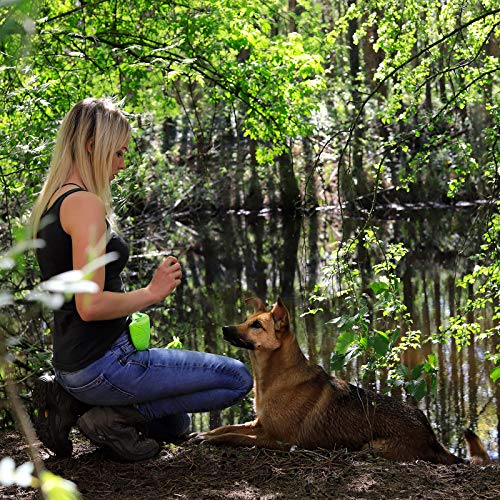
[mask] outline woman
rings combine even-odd
[[[38,411],[34,424],[42,442],[58,455],[69,456],[72,450],[69,432],[75,421],[82,432],[97,445],[108,447],[122,459],[134,461],[148,458],[158,453],[159,445],[151,436],[164,441],[186,434],[190,421],[188,413],[222,409],[242,399],[252,387],[252,378],[244,364],[231,358],[198,352],[164,349],[136,350],[131,342],[129,332],[130,315],[165,299],[181,283],[182,267],[175,257],[169,256],[159,265],[147,287],[126,293],[120,276],[128,258],[128,248],[122,237],[114,231],[110,184],[119,171],[125,168],[124,158],[128,147],[131,129],[125,117],[110,100],[89,98],[75,105],[64,119],[58,134],[49,174],[32,212],[33,233],[46,242],[45,247],[36,252],[44,281],[62,272],[81,269],[91,260],[105,253],[117,252],[119,258],[94,272],[92,279],[98,286],[98,293],[79,293],[54,313],[53,358],[55,377],[45,376],[36,381],[33,398]]]

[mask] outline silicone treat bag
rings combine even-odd
[[[138,350],[144,350],[149,347],[150,337],[150,317],[145,313],[141,313],[137,312],[132,314],[132,320],[129,326],[131,340],[134,346]]]

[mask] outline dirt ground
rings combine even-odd
[[[443,499],[500,499],[500,465],[477,466],[469,465],[437,466],[421,462],[402,464],[390,462],[361,453],[298,450],[289,453],[250,448],[228,448],[189,444],[178,446],[166,445],[155,459],[133,464],[117,463],[75,432],[73,457],[69,459],[57,459],[42,448],[41,453],[47,468],[53,472],[75,482],[84,499],[194,499],[203,498],[226,499],[276,499],[336,498],[369,499],[391,498],[412,499],[436,498]],[[12,431],[1,433],[0,456],[12,456],[18,465],[27,460],[26,447],[18,434]],[[38,496],[35,490],[0,487],[0,499],[34,499]]]

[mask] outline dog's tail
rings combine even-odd
[[[476,464],[486,464],[491,462],[491,459],[486,450],[483,444],[477,435],[469,428],[463,430],[467,448],[471,463]]]

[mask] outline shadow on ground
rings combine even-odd
[[[437,466],[421,462],[401,464],[371,457],[364,453],[351,453],[320,450],[314,451],[300,450],[289,453],[250,448],[221,448],[202,445],[165,446],[159,456],[154,459],[134,464],[117,463],[109,459],[103,451],[96,448],[75,432],[74,436],[75,450],[71,459],[56,459],[42,448],[41,453],[47,468],[53,472],[76,483],[84,499],[138,499],[145,500],[174,498],[185,499],[209,498],[220,499],[269,499],[344,498],[367,499],[394,498],[441,498],[445,499],[478,498],[491,499],[500,497],[500,465],[477,466],[469,465]],[[18,465],[27,460],[26,446],[16,432],[3,432],[1,436],[0,456],[12,456]],[[0,487],[0,499],[36,499],[38,494],[34,490]]]

